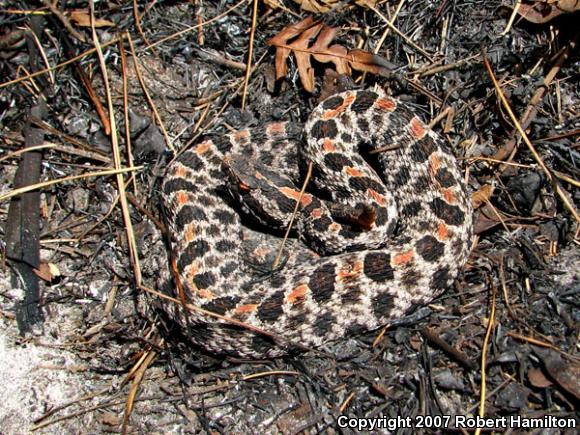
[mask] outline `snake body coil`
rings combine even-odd
[[[381,89],[342,92],[316,106],[304,128],[305,139],[301,141],[301,129],[289,123],[276,123],[233,133],[217,140],[205,141],[185,152],[168,169],[162,192],[182,301],[243,323],[245,327],[164,301],[164,308],[183,329],[186,336],[209,351],[249,357],[274,357],[288,352],[294,346],[310,348],[352,334],[373,330],[402,316],[412,308],[426,304],[450,286],[467,260],[472,239],[472,210],[466,189],[456,162],[439,137],[402,103],[385,95]],[[289,223],[297,200],[301,201],[297,227],[301,242],[294,245],[280,267],[262,275],[251,264],[270,261],[268,250],[280,240],[266,232],[262,239],[242,225],[242,217],[251,213],[260,224],[271,220],[271,227],[280,231]],[[313,164],[313,173],[308,192],[300,196],[300,162]],[[167,291],[176,297],[175,285]]]

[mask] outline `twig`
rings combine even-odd
[[[56,70],[62,68],[83,58],[97,51],[95,48],[92,48],[79,55],[72,58],[66,61],[52,67],[46,68],[19,78],[8,81],[9,82],[0,83],[0,89],[12,85],[19,83],[23,81],[30,80],[34,78]],[[118,42],[118,38],[114,38],[106,43],[102,44],[103,48]]]
[[[252,22],[249,41],[248,53],[248,57],[246,69],[242,94],[242,98],[241,109],[244,110],[245,108],[247,93],[252,67],[253,51],[255,33],[257,25],[258,4],[258,0],[253,0]]]
[[[477,366],[475,362],[473,361],[465,354],[449,344],[439,336],[433,328],[425,328],[421,330],[421,334],[429,341],[457,360],[461,365],[468,369],[475,369]]]
[[[497,80],[485,53],[483,58],[486,69],[493,83],[497,93],[501,100],[504,107],[519,133],[526,144],[532,155],[548,179],[554,186],[556,191],[565,205],[573,215],[577,222],[580,223],[580,216],[576,210],[575,207],[568,197],[567,193],[563,191],[558,181],[554,179],[551,173],[537,152],[520,124],[514,114]]]
[[[175,149],[166,129],[165,126],[149,93],[143,77],[136,52],[133,43],[132,39],[129,33],[126,33],[126,35],[132,55],[133,62],[135,69],[136,74],[142,88],[144,95],[148,102],[148,103],[152,110],[157,124],[161,130],[165,140],[167,147],[175,154]]]
[[[312,162],[309,162],[304,182],[300,192],[294,209],[289,223],[288,224],[284,237],[281,243],[276,257],[272,266],[273,270],[277,267],[280,261],[281,257],[283,253],[283,249],[287,240],[300,206],[301,205],[301,201],[312,174],[313,165]]]
[[[169,40],[177,38],[196,29],[209,24],[220,19],[234,10],[241,6],[242,4],[247,2],[249,0],[242,0],[237,3],[222,13],[206,21],[190,27],[163,38],[151,44],[144,48],[144,50],[152,49],[152,48]]]
[[[491,309],[484,340],[482,345],[481,364],[481,376],[480,399],[478,416],[483,417],[485,414],[486,388],[486,378],[487,356],[487,350],[492,331],[493,331],[495,321],[496,301],[496,288],[492,281],[491,285],[492,289]],[[475,435],[479,435],[481,432],[481,428],[479,427],[475,430]]]
[[[57,184],[64,182],[93,177],[112,175],[119,173],[137,171],[143,169],[143,166],[136,166],[138,167],[133,167],[114,169],[108,169],[100,171],[65,177],[53,180],[51,180],[15,189],[7,193],[0,196],[0,202],[21,194],[42,188]]]
[[[90,6],[91,23],[93,42],[97,49],[97,53],[107,100],[109,116],[109,120],[112,130],[111,139],[114,167],[119,170],[121,166],[121,157],[119,149],[116,123],[111,95],[107,68],[94,23],[94,4],[92,0],[89,2]],[[139,286],[141,282],[141,271],[136,240],[134,233],[130,216],[129,209],[125,192],[125,185],[123,173],[117,173],[116,176],[119,193],[121,209],[124,221],[131,263],[133,267],[136,285]]]
[[[86,42],[84,35],[77,31],[71,24],[68,18],[56,7],[56,3],[54,4],[49,0],[42,0],[42,2],[58,19],[69,32],[72,35],[77,39],[82,42]]]
[[[427,59],[431,62],[435,62],[434,61],[430,54],[423,49],[415,43],[408,37],[400,31],[379,11],[374,7],[367,3],[367,7],[377,14],[386,24],[386,25],[401,37],[409,46],[413,48],[421,54]]]

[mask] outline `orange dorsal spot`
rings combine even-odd
[[[308,292],[309,288],[307,284],[301,284],[296,287],[287,295],[286,299],[288,303],[294,304],[303,300]]]
[[[210,148],[210,142],[204,142],[200,144],[195,148],[195,152],[200,155],[206,153]]]
[[[387,98],[379,98],[376,102],[377,107],[381,110],[391,112],[395,111],[397,105],[395,101],[393,99]]]
[[[246,304],[235,308],[233,312],[235,314],[244,314],[249,313],[254,311],[258,308],[258,304]]]
[[[251,187],[242,181],[239,181],[238,183],[238,187],[241,192],[248,192],[252,190]]]
[[[199,297],[204,299],[211,300],[215,298],[216,297],[214,293],[207,289],[196,289],[196,292]]]
[[[186,277],[186,281],[192,284],[195,289],[196,287],[194,283],[194,278],[197,273],[198,270],[195,264],[191,264],[188,268],[186,266],[186,274],[185,272]]]
[[[187,173],[187,169],[183,166],[181,164],[179,165],[178,165],[174,172],[174,175],[179,178],[185,178]]]
[[[361,171],[353,167],[347,166],[345,166],[344,169],[345,172],[349,175],[353,177],[360,177],[364,175],[365,174]]]
[[[178,205],[182,206],[188,202],[189,198],[188,194],[184,191],[180,191],[176,193],[176,197],[175,197],[178,204]]]
[[[426,133],[426,130],[424,124],[416,117],[415,117],[411,120],[410,125],[410,131],[412,135],[415,139],[420,139],[424,137]]]
[[[343,280],[351,278],[356,276],[360,274],[364,267],[362,262],[357,262],[353,264],[348,262],[343,268],[339,270],[338,275],[338,280]]]
[[[187,303],[183,286],[177,266],[177,261],[175,258],[171,258],[170,263],[171,261],[171,270],[175,279],[175,285],[176,283],[178,297],[181,303],[184,305]]]
[[[371,196],[376,203],[383,207],[387,204],[387,199],[381,194],[372,189],[368,188],[370,189],[367,189],[367,193]]]
[[[443,223],[439,223],[437,230],[437,235],[439,240],[444,240],[448,238],[449,236],[449,230],[447,226]]]
[[[302,207],[305,207],[309,205],[312,201],[312,196],[308,194],[304,194],[302,197],[301,202]]]
[[[318,208],[316,208],[312,210],[310,214],[312,218],[317,219],[319,219],[322,215],[322,209]]]
[[[285,123],[283,122],[278,122],[269,124],[265,131],[269,134],[284,134],[285,132]]]
[[[296,190],[287,187],[283,187],[278,190],[287,197],[292,199],[296,201],[298,201],[300,197],[300,192]],[[309,194],[303,194],[301,200],[301,205],[304,207],[309,205],[312,201],[312,196]]]
[[[429,165],[430,171],[435,175],[441,166],[441,161],[439,157],[435,154],[432,154],[429,158]]]
[[[188,287],[193,289],[198,297],[209,300],[214,299],[215,295],[211,291],[207,289],[199,289],[195,283],[194,279],[199,269],[192,263],[187,271],[187,281],[190,285]]]
[[[335,232],[339,232],[342,228],[343,227],[339,224],[337,223],[333,223],[328,226],[329,230]]]
[[[257,258],[264,258],[267,254],[271,252],[272,250],[271,248],[263,247],[258,247],[252,252],[252,256],[256,257]]]
[[[235,141],[244,141],[250,138],[250,134],[248,130],[239,130],[241,131],[236,131],[233,135]]]
[[[254,174],[255,178],[260,179],[258,180],[263,180],[267,178],[263,176],[265,175],[262,175],[259,171],[255,171]]]
[[[327,152],[334,152],[336,149],[332,141],[328,138],[324,138],[323,147],[324,151]]]
[[[349,93],[344,99],[341,105],[335,108],[335,109],[328,110],[322,114],[322,119],[328,119],[333,118],[337,116],[341,113],[343,112],[355,101],[356,97],[352,94]]]
[[[442,191],[445,201],[450,204],[454,204],[456,202],[456,198],[455,193],[450,189],[452,188],[447,188],[449,189],[445,189]]]
[[[189,223],[186,228],[184,237],[186,242],[188,243],[192,241],[194,238],[196,234],[196,225]]]
[[[413,250],[409,250],[409,251],[401,253],[396,255],[392,258],[391,262],[393,266],[397,266],[406,264],[412,261],[414,254]]]

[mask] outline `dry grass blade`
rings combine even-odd
[[[124,415],[123,417],[122,434],[126,434],[129,422],[129,419],[132,412],[134,403],[146,370],[156,356],[156,352],[152,350],[148,351],[144,360],[139,366],[136,372],[127,398]]]
[[[484,52],[483,58],[484,64],[504,107],[519,133],[529,149],[534,158],[546,176],[548,180],[552,182],[556,191],[568,210],[570,211],[578,223],[580,223],[580,217],[572,201],[569,197],[568,193],[564,191],[557,180],[552,176],[551,172],[547,167],[529,139],[526,133],[515,116],[497,80],[487,57]]]
[[[258,4],[258,0],[253,0],[252,22],[248,50],[248,57],[244,80],[242,95],[242,102],[241,107],[243,111],[245,109],[247,93],[252,67],[253,52],[255,33],[257,25]]]
[[[97,55],[101,72],[103,77],[103,82],[108,105],[109,121],[111,128],[111,142],[113,154],[113,161],[116,169],[121,168],[121,156],[119,148],[116,124],[107,70],[104,56],[95,27],[93,25],[92,32],[93,43],[97,49]],[[124,177],[122,171],[116,174],[120,202],[127,238],[131,263],[133,267],[134,274],[137,285],[141,284],[141,271],[136,240],[131,219],[126,195]],[[91,11],[91,22],[94,22],[94,10],[91,3],[90,13]]]
[[[314,72],[311,62],[312,57],[319,62],[324,63],[332,62],[335,66],[338,73],[350,75],[352,67],[359,71],[382,75],[386,75],[389,71],[390,64],[380,56],[358,49],[350,50],[339,44],[330,45],[339,29],[325,26],[320,22],[310,16],[298,23],[287,26],[275,36],[269,40],[268,44],[276,47],[276,55],[275,62],[277,79],[287,76],[287,60],[292,52],[296,59],[298,72],[304,89],[312,93],[314,89]]]
[[[68,181],[71,181],[86,178],[110,175],[127,172],[135,171],[143,169],[142,165],[141,166],[134,167],[115,169],[108,169],[100,171],[82,174],[74,176],[70,176],[48,181],[15,189],[7,193],[0,196],[0,202],[23,193],[57,184]]]
[[[43,75],[64,67],[65,66],[73,63],[95,52],[96,52],[96,48],[92,48],[79,55],[59,64],[52,67],[43,69],[27,75],[0,84],[0,89],[15,84]],[[102,48],[115,44],[120,40],[118,38],[114,38],[106,43],[102,44]]]
[[[480,396],[479,411],[478,415],[482,418],[485,414],[486,390],[486,378],[487,356],[487,351],[492,331],[493,331],[495,322],[496,304],[496,288],[494,283],[490,281],[491,290],[492,290],[490,306],[490,314],[488,320],[484,341],[482,345],[481,362],[481,381]],[[481,428],[478,427],[475,432],[476,435],[481,434]]]

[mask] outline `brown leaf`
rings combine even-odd
[[[540,24],[545,23],[562,14],[574,12],[580,10],[580,0],[559,0],[561,1],[544,2],[546,1],[527,2],[520,5],[517,11],[520,16],[526,20],[533,23]]]
[[[487,204],[477,209],[474,215],[474,230],[475,234],[480,234],[496,226],[501,224],[500,216],[504,221],[509,220],[507,216],[503,215],[499,210],[494,208],[491,204]]]
[[[291,52],[291,48],[285,46],[290,44],[288,41],[294,38],[318,22],[311,16],[298,23],[287,26],[275,36],[268,41],[268,44],[276,46],[275,64],[276,66],[276,80],[286,76],[287,72],[287,60]]]
[[[330,45],[339,29],[325,26],[320,22],[311,17],[307,18],[298,23],[287,26],[275,36],[269,40],[268,44],[276,47],[275,65],[276,69],[276,78],[279,79],[287,75],[287,60],[292,52],[295,56],[299,75],[305,90],[312,93],[314,89],[314,72],[311,62],[311,57],[322,63],[332,62],[335,66],[338,74],[351,75],[351,68],[376,74],[385,74],[392,68],[391,64],[379,56],[358,49],[348,50],[341,45],[337,44]]]
[[[71,21],[75,23],[77,26],[84,27],[91,27],[90,16],[88,10],[74,10],[70,12],[70,17]],[[96,28],[105,27],[110,27],[116,24],[108,20],[100,19],[96,19],[94,24]]]
[[[341,0],[294,0],[295,3],[299,4],[301,8],[307,11],[317,13],[326,13],[334,7],[339,5]],[[367,7],[374,7],[376,4],[376,0],[355,0],[355,3],[360,6]]]
[[[552,382],[545,377],[541,369],[531,368],[533,369],[528,370],[528,378],[532,386],[539,388],[546,388],[552,385]]]
[[[54,278],[60,276],[60,272],[58,268],[55,264],[49,263],[41,262],[38,269],[33,269],[34,273],[41,279],[45,281],[50,283]]]
[[[348,54],[350,58],[349,61],[350,65],[356,70],[379,75],[386,75],[393,67],[393,65],[385,59],[377,55],[358,49],[352,49]]]
[[[314,39],[323,25],[320,23],[306,30],[297,38],[295,42],[291,44],[296,59],[297,67],[301,81],[305,89],[309,92],[313,92],[314,88],[314,71],[311,65],[310,58],[311,54],[308,50],[308,46],[313,38]]]
[[[326,63],[331,62],[335,64],[337,72],[341,74],[351,75],[351,71],[346,57],[348,53],[347,49],[341,45],[335,44],[329,47],[336,34],[339,29],[324,26],[314,44],[310,47],[316,60],[322,63]]]
[[[482,205],[489,201],[494,190],[493,186],[489,185],[484,185],[471,195],[471,199],[472,205],[474,209],[478,209]]]
[[[544,349],[535,349],[534,353],[539,356],[543,363],[549,376],[563,389],[573,396],[578,400],[580,400],[580,363],[573,360],[565,360],[555,351]]]

